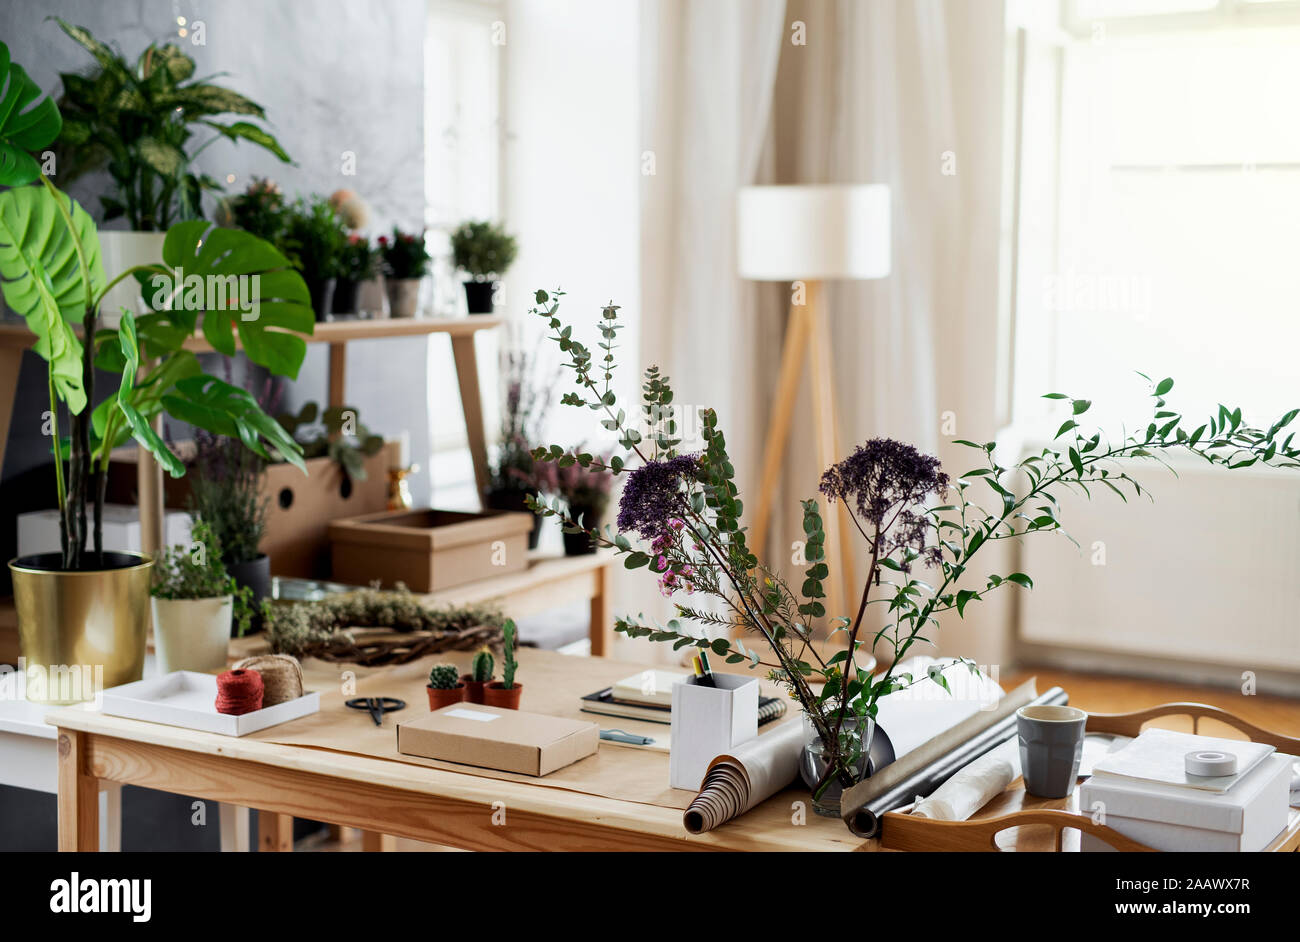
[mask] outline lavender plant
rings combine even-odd
[[[814,631],[826,618],[824,582],[830,576],[820,507],[816,498],[802,501],[806,567],[798,592],[750,550],[742,522],[743,507],[723,434],[713,410],[701,411],[703,451],[679,454],[671,384],[654,366],[645,371],[640,415],[647,420],[644,436],[620,406],[612,385],[617,358],[618,306],[603,307],[596,353],[578,341],[557,316],[562,292],[537,291],[534,314],[546,319],[577,389],[564,393],[561,403],[595,411],[629,456],[604,458],[553,446],[534,449],[534,460],[626,476],[616,527],[586,530],[593,541],[622,555],[626,569],[649,568],[674,602],[675,617],[662,624],[644,616],[618,618],[615,630],[631,637],[708,649],[729,663],[763,667],[800,702],[818,737],[826,770],[813,789],[818,798],[834,780],[848,788],[862,775],[864,742],[858,733],[876,715],[879,698],[927,679],[948,688],[943,670],[956,662],[978,671],[968,658],[939,661],[918,678],[898,668],[906,654],[951,612],[963,619],[969,605],[1008,585],[1033,588],[1026,573],[990,574],[975,568],[975,555],[986,545],[1035,533],[1061,531],[1058,495],[1104,488],[1124,499],[1148,494],[1120,461],[1135,458],[1168,464],[1161,455],[1179,449],[1231,470],[1261,465],[1300,468],[1300,449],[1292,447],[1295,431],[1280,437],[1300,412],[1293,409],[1265,430],[1244,424],[1240,410],[1223,406],[1205,422],[1193,426],[1166,402],[1174,380],[1151,381],[1152,415],[1143,431],[1114,440],[1080,425],[1092,402],[1053,392],[1045,398],[1068,402],[1073,416],[1059,427],[1050,445],[1011,466],[997,463],[994,443],[957,442],[978,454],[978,465],[953,479],[937,461],[908,444],[886,439],[869,440],[822,474],[819,492],[830,502],[842,501],[871,554],[860,600],[852,616],[836,613],[827,621],[833,654],[814,644]],[[582,530],[558,500],[530,499],[533,511]],[[859,666],[858,655],[880,650],[889,666],[877,676]],[[882,627],[864,634],[864,623],[870,605],[885,605]],[[766,653],[745,645],[745,635],[762,637]],[[710,638],[707,629],[724,629],[730,637]],[[710,608],[691,596],[717,600]]]

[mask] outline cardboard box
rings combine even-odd
[[[695,791],[700,788],[709,765],[716,757],[757,736],[759,685],[756,677],[715,672],[713,687],[698,685],[693,676],[672,686],[670,770],[670,787]]]
[[[1164,851],[1262,851],[1287,825],[1292,757],[1275,754],[1264,759],[1224,793],[1170,785],[1143,782],[1099,772],[1083,783],[1079,790],[1079,811],[1090,816],[1102,810],[1105,825],[1150,847]],[[1115,848],[1083,833],[1081,851],[1109,851]]]
[[[599,728],[595,723],[459,702],[398,726],[398,752],[405,754],[536,776],[542,776],[596,753],[599,741]]]
[[[332,579],[346,584],[365,585],[378,581],[384,589],[402,581],[412,592],[425,593],[522,570],[527,566],[528,540],[535,517],[530,513],[490,511],[475,513],[425,509],[381,513],[331,522],[328,527],[332,550]]]

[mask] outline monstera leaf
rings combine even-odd
[[[21,186],[36,180],[40,173],[40,167],[30,152],[46,147],[58,137],[62,127],[62,120],[56,103],[49,97],[42,98],[42,91],[17,63],[11,62],[8,47],[0,41],[0,87],[4,87],[4,97],[0,101],[0,185]]]
[[[95,298],[103,291],[105,280],[97,234],[89,215],[70,197],[52,188],[24,187],[0,192],[0,276],[5,302],[27,319],[28,326],[36,335],[35,351],[49,362],[56,392],[75,415],[85,407],[80,358],[83,350],[70,324],[81,322],[86,309],[86,287],[76,245],[80,244],[90,276],[90,294]],[[70,231],[58,203],[73,221]]]
[[[226,437],[239,439],[247,448],[266,460],[273,460],[280,457],[306,473],[300,447],[277,422],[262,410],[253,396],[246,391],[208,375],[198,375],[179,380],[170,393],[162,395],[161,404],[168,414],[177,419]],[[279,454],[274,456],[267,446]]]
[[[232,357],[236,351],[236,335],[249,359],[278,375],[296,378],[306,351],[305,341],[295,333],[312,334],[315,323],[308,290],[301,276],[291,268],[288,259],[267,242],[241,230],[214,227],[208,222],[197,220],[174,225],[168,230],[163,249],[163,263],[173,272],[170,292],[159,292],[150,281],[152,276],[143,272],[136,276],[146,288],[145,296],[155,311],[166,315],[169,323],[194,330],[201,312],[203,333],[216,351]]]
[[[148,450],[173,478],[183,476],[185,472],[184,464],[170,449],[148,420],[137,408],[134,401],[135,395],[134,379],[139,367],[139,350],[133,315],[128,311],[123,314],[118,333],[125,363],[115,403],[127,421],[132,435],[140,445]]]

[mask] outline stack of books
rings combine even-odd
[[[655,670],[647,670],[620,681],[613,685],[582,697],[581,710],[590,713],[671,725],[672,685],[688,678],[686,674]],[[759,697],[759,726],[785,715],[787,704],[777,697]]]

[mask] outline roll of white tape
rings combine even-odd
[[[1234,774],[1237,769],[1237,757],[1233,754],[1227,752],[1206,750],[1189,752],[1185,756],[1185,769],[1188,774],[1202,776],[1222,776]]]

